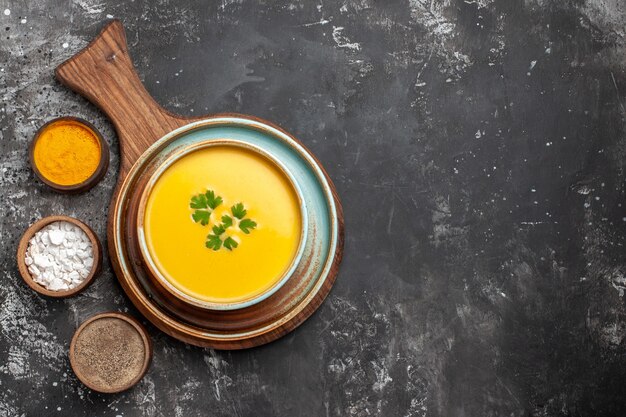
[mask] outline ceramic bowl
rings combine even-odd
[[[137,215],[137,232],[141,254],[151,276],[157,280],[159,285],[183,302],[208,310],[235,310],[249,307],[266,299],[278,291],[293,274],[301,260],[304,252],[308,229],[308,224],[306,204],[301,191],[294,177],[282,163],[268,152],[256,146],[241,141],[226,139],[219,139],[210,141],[200,142],[180,149],[170,155],[152,175],[142,192]],[[300,209],[301,229],[297,250],[287,269],[274,284],[263,292],[251,298],[235,302],[228,302],[222,303],[205,301],[186,294],[171,283],[159,270],[148,248],[144,223],[146,203],[154,186],[164,172],[173,164],[185,156],[193,152],[215,146],[230,146],[248,150],[264,158],[277,168],[286,178],[297,197]]]
[[[191,123],[173,131],[148,148],[130,168],[128,174],[120,184],[115,202],[111,205],[109,217],[109,251],[114,269],[123,288],[141,312],[157,326],[167,333],[190,343],[218,348],[238,349],[266,343],[293,329],[314,312],[329,291],[335,278],[343,244],[343,221],[340,207],[333,188],[326,174],[309,152],[296,140],[278,128],[262,120],[238,116],[222,115]],[[274,292],[238,308],[207,308],[173,294],[155,274],[145,254],[145,240],[141,235],[142,228],[138,222],[143,217],[139,214],[144,193],[168,159],[192,146],[224,140],[237,141],[259,148],[279,162],[290,175],[300,194],[306,208],[305,222],[307,230],[303,253],[293,272]]]

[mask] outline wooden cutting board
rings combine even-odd
[[[136,72],[128,52],[124,30],[120,20],[114,20],[105,25],[101,33],[84,49],[58,67],[54,73],[60,82],[82,95],[105,112],[114,125],[118,135],[120,150],[120,170],[117,186],[112,198],[107,233],[110,258],[119,281],[132,302],[153,324],[172,336],[192,344],[223,349],[238,349],[260,345],[276,339],[297,327],[317,309],[329,292],[334,282],[341,261],[343,248],[343,219],[341,206],[332,182],[317,160],[292,136],[275,125],[254,117],[229,114],[225,114],[197,117],[185,117],[174,114],[161,107],[145,89]],[[336,216],[332,223],[335,227],[337,237],[328,270],[315,294],[307,297],[307,303],[293,316],[277,321],[270,331],[247,338],[217,339],[197,336],[203,332],[192,333],[181,329],[186,323],[172,323],[172,318],[161,315],[150,303],[149,297],[138,294],[137,288],[129,284],[127,271],[120,264],[119,247],[113,243],[116,230],[112,214],[119,202],[120,190],[132,167],[151,145],[174,130],[194,122],[223,117],[236,117],[265,124],[287,136],[301,147],[319,168],[330,189]]]

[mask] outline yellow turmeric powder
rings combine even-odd
[[[75,185],[83,182],[93,175],[99,164],[101,157],[101,152],[99,140],[95,133],[87,126],[77,121],[69,120],[59,120],[48,125],[41,131],[34,146],[33,155],[34,162],[41,175],[53,183],[66,186]]]

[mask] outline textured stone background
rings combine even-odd
[[[626,416],[626,256],[625,163],[626,43],[626,3],[622,0],[392,0],[248,1],[0,0],[0,257],[0,416],[56,416]],[[103,273],[86,293],[66,301],[44,300],[25,287],[18,275],[13,256],[18,238],[31,222],[45,215],[61,213],[83,218],[104,239],[106,211],[119,164],[114,130],[100,111],[53,80],[53,68],[85,45],[98,32],[105,18],[122,18],[136,66],[149,91],[168,109],[187,115],[226,111],[248,113],[272,120],[298,136],[324,162],[344,202],[347,231],[345,259],[335,288],[318,312],[296,331],[271,345],[240,352],[222,352],[186,346],[149,327],[156,349],[150,373],[132,390],[118,395],[99,395],[84,388],[73,375],[66,355],[76,325],[104,309],[136,312],[124,296],[106,260]],[[104,182],[85,195],[58,196],[36,181],[27,164],[27,146],[38,126],[51,117],[74,114],[95,122],[112,145],[112,163]]]

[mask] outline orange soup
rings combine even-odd
[[[146,200],[143,228],[149,255],[161,276],[182,293],[198,300],[214,303],[235,303],[248,301],[262,294],[274,286],[290,268],[299,246],[302,230],[302,222],[299,198],[286,174],[270,160],[252,150],[234,145],[221,144],[198,149],[183,156],[166,168],[153,185]]]

